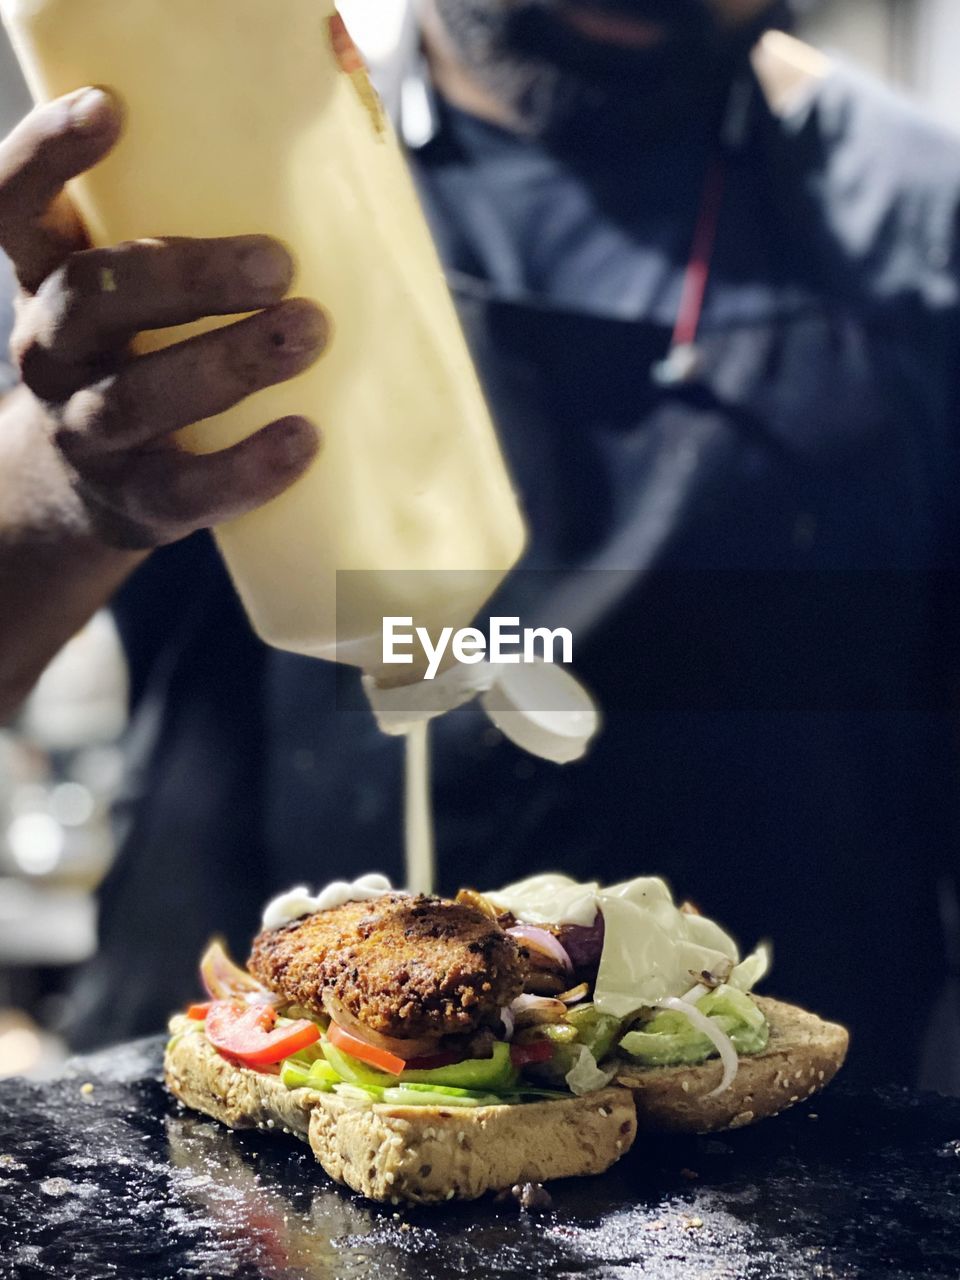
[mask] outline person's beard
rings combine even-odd
[[[772,0],[755,20],[734,27],[724,26],[704,0],[577,0],[577,8],[647,22],[663,28],[664,37],[643,48],[617,46],[585,37],[560,16],[566,0],[435,0],[438,10],[461,61],[477,80],[507,108],[519,132],[557,144],[592,145],[624,133],[649,138],[674,134],[692,124],[713,126],[731,86],[763,28],[787,25],[787,0]]]

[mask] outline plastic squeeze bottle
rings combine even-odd
[[[468,624],[516,561],[525,543],[522,517],[406,163],[362,62],[331,0],[0,0],[0,9],[32,92],[40,102],[92,83],[110,87],[126,104],[127,128],[114,153],[71,187],[95,245],[158,235],[214,237],[257,232],[273,235],[290,246],[299,267],[294,291],[320,301],[333,317],[333,342],[319,364],[292,382],[261,391],[236,408],[182,432],[183,446],[201,453],[227,447],[276,417],[305,412],[323,428],[324,446],[310,471],[287,492],[254,513],[218,527],[215,535],[252,623],[262,638],[276,647],[379,671],[384,616],[408,615],[431,630]],[[141,337],[142,350],[165,346],[205,327],[194,325]]]

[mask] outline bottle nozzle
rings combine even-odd
[[[496,727],[517,746],[537,757],[564,764],[582,758],[600,726],[600,712],[591,695],[568,669],[540,660],[531,663],[493,664],[489,662],[453,665],[434,679],[401,686],[383,687],[370,675],[363,676],[363,684],[381,731],[397,736],[409,733],[412,728],[464,705],[479,696],[485,713]]]

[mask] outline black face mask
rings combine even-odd
[[[653,138],[673,135],[690,126],[714,127],[731,85],[759,34],[772,25],[788,26],[787,0],[772,0],[754,20],[732,28],[722,24],[705,0],[578,0],[578,8],[655,23],[665,28],[665,37],[651,48],[625,48],[588,39],[561,18],[564,0],[436,0],[438,10],[465,66],[510,109],[523,132],[559,146],[603,145],[604,139]]]

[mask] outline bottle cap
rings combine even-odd
[[[479,695],[484,711],[498,730],[517,746],[535,756],[558,763],[568,763],[582,757],[600,725],[599,710],[589,693],[566,668],[539,660],[533,663],[457,664],[430,681],[424,680],[406,686],[382,687],[366,674],[362,681],[381,731],[391,735],[403,735],[416,725],[468,703]]]
[[[591,696],[569,670],[555,664],[539,662],[499,667],[492,686],[481,695],[481,704],[494,725],[516,745],[531,754],[559,764],[568,763],[583,757],[600,724],[599,709]]]

